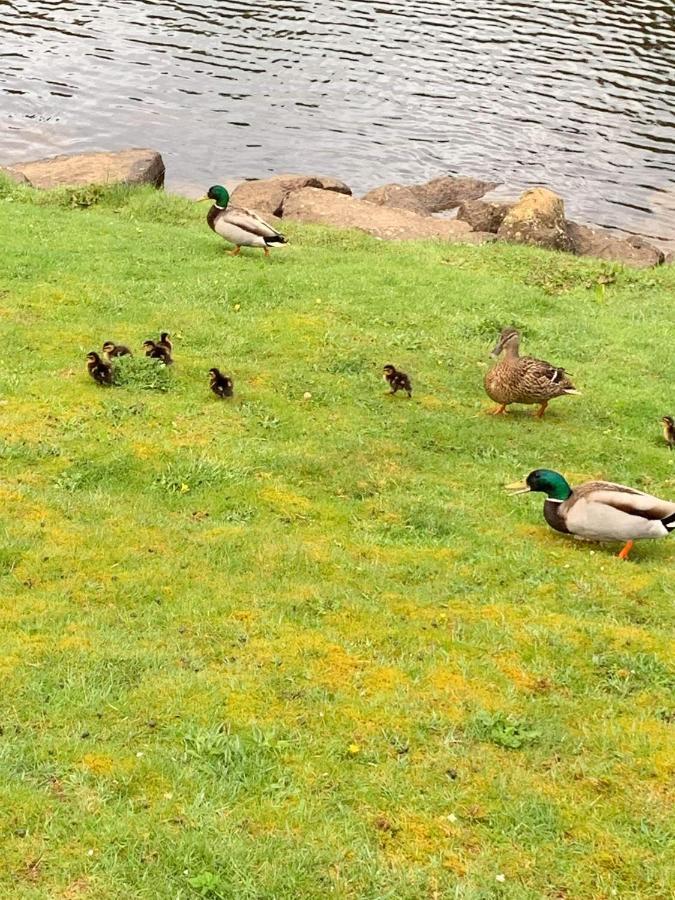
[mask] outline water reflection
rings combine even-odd
[[[675,16],[671,0],[548,0],[476,0],[441,3],[422,0],[384,3],[301,0],[262,5],[258,0],[234,0],[225,7],[214,0],[111,0],[104,6],[91,0],[0,0],[0,117],[0,159],[7,161],[51,153],[134,145],[158,147],[168,163],[168,187],[276,172],[318,170],[342,177],[360,190],[388,180],[412,181],[449,171],[499,179],[519,188],[534,183],[548,183],[566,196],[571,216],[675,241]]]

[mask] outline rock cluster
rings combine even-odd
[[[343,183],[316,176],[279,175],[272,178],[242,183],[232,194],[233,203],[251,208],[263,215],[272,215],[302,222],[358,229],[384,240],[407,240],[434,238],[463,243],[480,243],[497,240],[592,256],[640,268],[658,265],[664,261],[664,253],[641,238],[618,238],[608,232],[567,221],[563,201],[555,192],[542,187],[526,191],[517,201],[487,199],[497,184],[471,178],[444,176],[419,185],[388,184],[372,190],[357,200]],[[435,214],[456,209],[455,218],[440,217]]]
[[[609,232],[568,221],[562,198],[548,188],[540,187],[526,191],[519,199],[507,201],[490,197],[498,183],[466,177],[442,176],[421,184],[389,184],[373,189],[358,200],[345,183],[335,178],[316,175],[282,174],[269,178],[240,182],[231,195],[233,204],[250,208],[264,217],[280,217],[293,220],[361,230],[383,240],[409,240],[431,238],[464,243],[480,243],[497,240],[525,244],[600,258],[640,268],[658,265],[664,261],[664,253],[640,237],[620,238]],[[163,185],[165,169],[161,154],[149,149],[127,149],[122,151],[64,155],[0,168],[0,172],[17,182],[40,188],[71,187],[114,183]],[[438,215],[452,210],[455,215]]]

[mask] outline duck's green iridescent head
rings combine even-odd
[[[526,479],[526,484],[530,491],[535,492],[545,492],[549,498],[564,501],[571,495],[572,491],[569,484],[561,474],[551,470],[545,469],[538,469],[531,472]]]
[[[230,197],[229,193],[226,188],[221,185],[215,185],[209,188],[207,196],[209,199],[213,200],[218,207],[225,209],[229,203]]]

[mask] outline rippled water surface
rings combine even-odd
[[[283,171],[317,171],[342,177],[358,191],[392,180],[410,182],[449,172],[494,178],[516,187],[545,182],[561,192],[575,218],[657,237],[675,245],[675,0],[482,0],[381,2],[232,0],[105,0],[0,0],[0,163],[86,149],[150,146],[161,150],[167,163],[169,188],[197,188],[216,181]]]

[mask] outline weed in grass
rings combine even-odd
[[[165,392],[171,390],[172,380],[171,369],[164,365],[160,360],[139,356],[124,356],[115,360],[113,366],[113,385],[142,390]]]
[[[475,713],[467,724],[466,734],[476,740],[493,744],[506,749],[519,750],[526,746],[536,743],[541,738],[541,732],[525,722],[510,715],[506,715],[500,712],[492,713],[482,709]]]

